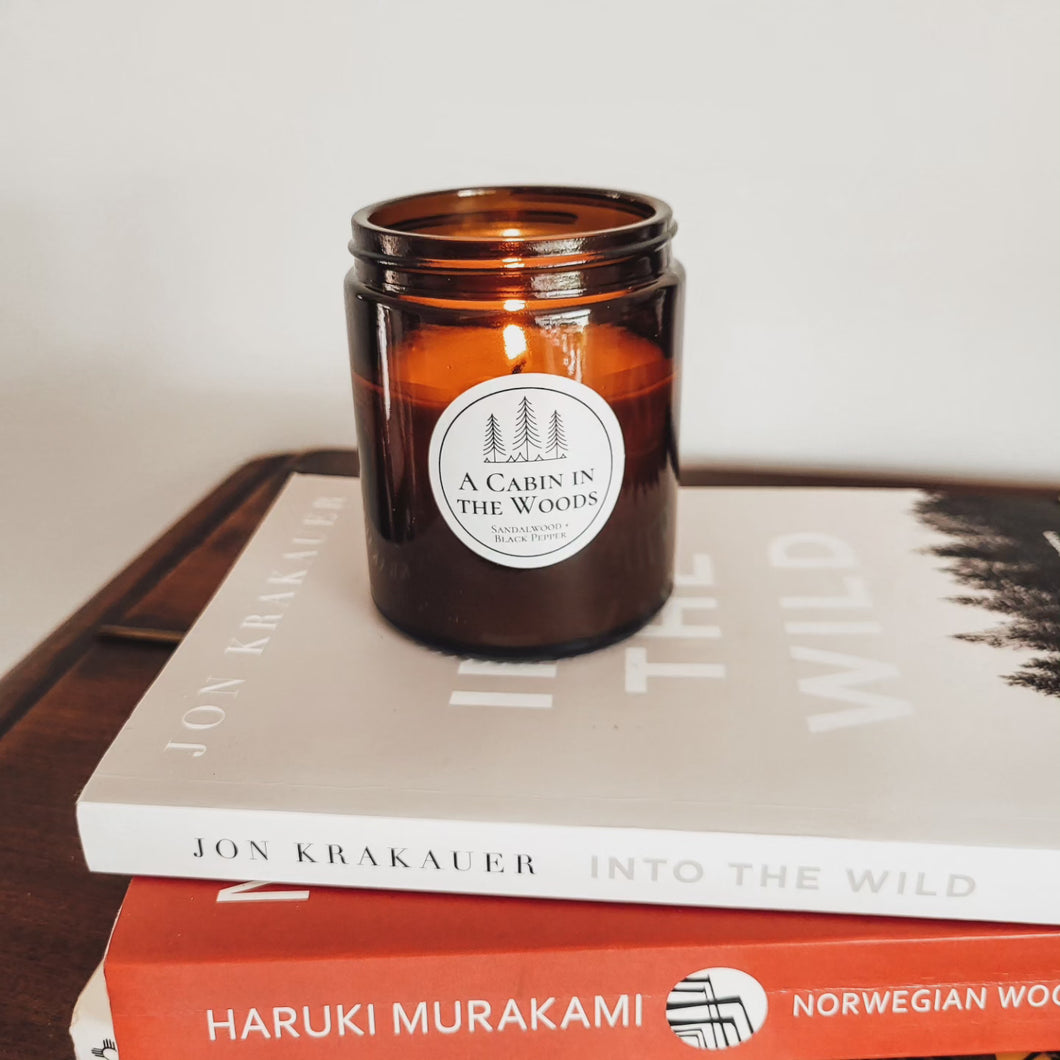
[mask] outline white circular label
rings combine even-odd
[[[468,389],[446,407],[434,429],[429,448],[429,476],[435,500],[448,526],[468,548],[492,561],[512,568],[536,568],[558,563],[582,550],[604,526],[618,500],[626,455],[621,429],[613,410],[595,390],[568,378],[538,372],[493,378]]]
[[[688,976],[672,988],[666,1002],[666,1017],[671,1028],[680,1039],[693,1048],[712,1051],[729,1049],[744,1043],[761,1029],[768,1014],[768,998],[765,989],[754,977],[740,970],[726,967],[714,967],[700,970]]]

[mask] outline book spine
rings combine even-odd
[[[502,1055],[511,1060],[537,1058],[688,1058],[688,1046],[723,1050],[739,1045],[744,1060],[808,1057],[830,1060],[869,1056],[969,1055],[1055,1042],[1060,1030],[1060,979],[1044,980],[1031,973],[1046,957],[1032,947],[1009,953],[999,973],[996,944],[984,939],[955,951],[952,944],[923,941],[884,944],[887,954],[866,959],[865,943],[789,947],[745,945],[704,950],[686,946],[582,951],[320,959],[193,964],[107,960],[106,971],[116,1036],[123,1060],[185,1060],[187,1056],[337,1060],[350,1056],[476,1060]]]
[[[83,801],[78,804],[78,822],[88,867],[100,872],[231,880],[255,879],[294,884],[738,908],[788,910],[1060,925],[1060,897],[1041,881],[1060,877],[1060,850],[969,847],[823,838],[542,825],[224,809],[146,806]]]

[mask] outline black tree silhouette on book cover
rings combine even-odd
[[[929,551],[947,561],[946,569],[971,592],[952,599],[1002,615],[1006,621],[983,632],[960,634],[961,638],[998,647],[1015,647],[1033,650],[1036,654],[1005,679],[1011,684],[1029,687],[1045,694],[1060,697],[1060,530],[1060,504],[1016,496],[930,493],[917,502],[915,512],[922,522],[951,540]]]

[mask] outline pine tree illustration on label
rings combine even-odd
[[[431,436],[429,460],[430,483],[439,511],[454,534],[475,553],[499,564],[520,569],[553,565],[579,552],[597,535],[612,513],[620,491],[626,457],[620,424],[607,402],[591,388],[568,378],[538,372],[490,379],[465,391],[444,410]]]

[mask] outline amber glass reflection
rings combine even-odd
[[[682,274],[669,252],[673,226],[669,210],[656,200],[596,191],[530,188],[437,193],[370,207],[356,214],[351,248],[357,261],[346,280],[346,301],[371,585],[376,606],[395,626],[433,646],[474,654],[513,657],[564,655],[598,646],[635,630],[663,604],[672,587],[676,483],[676,374],[680,341]],[[540,372],[576,379],[604,396],[619,420],[627,453],[621,492],[609,520],[585,549],[553,565],[526,570],[504,567],[474,553],[457,539],[438,512],[429,483],[427,455],[432,431],[445,406],[471,386],[504,374]]]

